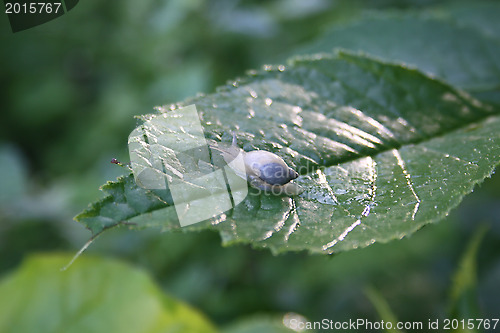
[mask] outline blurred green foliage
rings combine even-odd
[[[1,281],[0,286],[0,332],[36,332],[40,333],[63,332],[69,333],[90,332],[114,332],[133,333],[140,332],[151,333],[158,332],[215,333],[215,329],[204,317],[184,304],[162,293],[146,273],[117,261],[99,258],[83,258],[69,270],[61,272],[60,269],[71,257],[54,253],[51,255],[35,255],[26,260],[18,270]]]
[[[104,1],[82,1],[72,11],[58,19],[26,31],[12,34],[5,15],[0,15],[0,76],[3,88],[0,95],[0,275],[15,268],[26,255],[44,250],[75,251],[88,239],[89,233],[70,219],[99,195],[98,185],[122,173],[122,169],[109,163],[112,157],[127,161],[126,138],[137,123],[132,116],[149,112],[153,106],[177,101],[200,92],[212,92],[216,86],[262,64],[282,61],[300,47],[316,38],[331,24],[353,20],[367,10],[415,10],[443,6],[447,1],[420,0],[332,1],[244,1],[217,0],[135,1],[126,0],[119,3]],[[377,320],[377,313],[363,292],[367,284],[379,291],[401,321],[446,317],[451,276],[472,233],[482,222],[491,226],[479,250],[477,265],[477,302],[483,318],[491,318],[500,314],[500,246],[500,190],[500,177],[495,175],[479,187],[443,222],[426,228],[410,238],[330,257],[312,257],[299,253],[274,257],[268,252],[241,246],[223,248],[217,235],[211,232],[162,234],[155,231],[130,232],[123,228],[101,236],[88,251],[94,255],[120,257],[149,271],[164,290],[198,308],[217,324],[225,324],[247,315],[297,312],[312,320],[362,318]]]

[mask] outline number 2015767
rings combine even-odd
[[[7,2],[5,5],[5,14],[47,14],[58,13],[61,7],[61,2],[40,2],[22,3],[24,4]]]

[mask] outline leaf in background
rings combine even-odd
[[[476,28],[496,39],[500,38],[500,20],[497,19],[500,12],[500,3],[492,1],[475,1],[473,2],[453,2],[437,8],[436,12],[441,16],[454,20],[457,24],[471,26]]]
[[[498,35],[492,36],[470,26],[465,26],[437,15],[419,14],[373,14],[360,20],[344,25],[335,26],[312,44],[299,51],[302,55],[320,52],[329,52],[335,48],[342,48],[365,53],[381,58],[387,61],[392,61],[416,67],[432,75],[440,77],[455,85],[481,97],[486,101],[500,103],[500,39]]]
[[[147,333],[171,331],[180,332],[216,332],[215,328],[199,314],[180,302],[163,294],[145,273],[117,261],[83,257],[68,270],[61,273],[60,269],[70,260],[69,256],[52,254],[34,256],[25,261],[18,270],[4,278],[0,282],[0,331],[5,333],[46,332],[63,332],[68,333],[87,332],[114,332],[129,333],[136,332]]]
[[[477,285],[477,257],[481,243],[488,229],[486,226],[482,226],[476,231],[465,250],[452,279],[451,293],[450,298],[451,303],[450,314],[453,318],[461,319],[466,318],[479,318],[481,313],[478,306]],[[469,330],[463,330],[467,332]]]
[[[424,225],[444,218],[476,184],[490,176],[500,159],[500,118],[497,110],[485,107],[462,92],[413,70],[341,52],[335,55],[314,56],[295,59],[286,66],[268,67],[209,95],[188,100],[183,105],[196,104],[207,139],[230,142],[230,130],[236,130],[240,143],[245,150],[265,149],[276,153],[302,174],[296,181],[306,190],[300,196],[292,198],[250,193],[244,201],[233,209],[213,219],[182,230],[211,229],[219,231],[225,244],[246,243],[278,252],[307,250],[312,253],[332,253],[367,246],[375,242],[386,242],[412,233]],[[140,228],[158,226],[167,229],[179,229],[174,207],[168,191],[146,191],[136,185],[131,175],[105,185],[103,189],[107,196],[76,217],[96,235],[107,228],[126,223]]]

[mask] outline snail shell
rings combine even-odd
[[[247,152],[238,147],[235,134],[233,134],[233,141],[231,146],[226,149],[217,149],[222,152],[222,156],[226,162],[233,170],[240,177],[247,180],[253,187],[275,194],[282,194],[290,196],[297,195],[302,192],[302,188],[291,181],[299,176],[297,172],[288,166],[282,158],[268,151],[258,150]],[[245,168],[244,170],[235,166],[232,162],[239,154],[242,154]]]

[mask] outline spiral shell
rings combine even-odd
[[[217,148],[221,152],[224,159],[237,175],[242,178],[247,180],[253,187],[279,195],[281,194],[289,196],[299,195],[302,191],[302,188],[291,181],[297,178],[299,174],[287,165],[284,160],[275,154],[267,151],[258,150],[246,152],[237,146],[236,136],[233,133],[233,141],[231,146],[225,149]],[[241,153],[244,161],[245,169],[237,168],[231,162]]]

